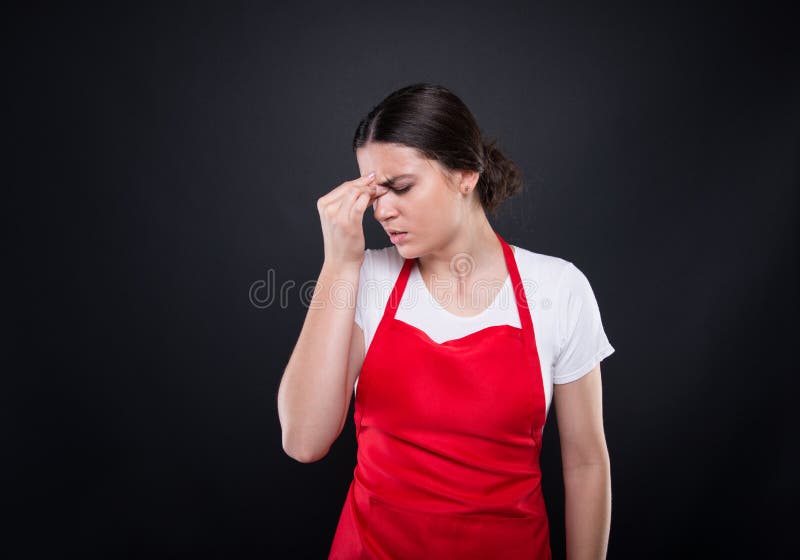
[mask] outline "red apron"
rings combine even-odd
[[[406,258],[358,377],[354,417],[358,446],[357,463],[329,554],[330,559],[389,559],[393,560],[450,559],[550,559],[549,526],[540,481],[539,453],[546,413],[543,383],[532,320],[512,248],[497,234],[502,246],[522,327],[495,325],[443,343],[434,342],[425,332],[394,317],[415,260]]]

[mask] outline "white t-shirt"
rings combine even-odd
[[[603,329],[598,305],[587,278],[574,264],[561,258],[537,253],[511,245],[531,314],[540,361],[547,411],[552,399],[553,385],[575,381],[593,369],[595,364],[615,352]],[[423,281],[416,263],[411,269],[409,279],[396,313],[395,317],[420,329],[438,343],[459,338],[491,326],[508,324],[519,328],[521,325],[509,275],[499,292],[496,286],[485,286],[486,294],[497,294],[490,306],[478,315],[467,317],[456,316],[439,304]],[[365,347],[368,351],[404,261],[393,244],[381,249],[367,249],[360,272],[355,321],[363,331]]]

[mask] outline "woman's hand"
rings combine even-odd
[[[323,232],[325,260],[325,265],[337,269],[352,267],[359,269],[364,259],[365,241],[363,226],[363,216],[366,209],[375,199],[389,191],[388,187],[373,185],[374,171],[368,175],[343,183],[317,200],[317,204]]]

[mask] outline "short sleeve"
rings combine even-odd
[[[598,304],[588,279],[573,263],[568,262],[562,273],[557,293],[556,309],[558,314],[557,321],[557,350],[554,362],[553,383],[562,384],[577,380],[592,370],[597,363],[610,355],[615,351],[604,332]]]

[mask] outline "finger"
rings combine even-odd
[[[361,187],[368,185],[375,180],[375,172],[373,171],[366,175],[363,175],[356,179],[351,179],[350,181],[346,181],[333,190],[336,190],[340,189],[345,190],[350,186]]]
[[[340,218],[347,219],[349,215],[349,211],[353,203],[361,194],[365,192],[368,187],[356,188],[350,188],[344,191],[343,191],[338,200],[332,204],[336,204],[336,212]]]
[[[363,216],[367,207],[369,206],[371,202],[375,197],[371,196],[367,193],[362,191],[358,196],[350,207],[349,220],[361,223],[363,222]]]
[[[364,185],[351,185],[350,188],[340,191],[337,197],[330,200],[328,204],[334,205],[337,213],[343,209],[350,211],[349,208],[358,195],[362,192],[367,193],[371,198],[381,196],[390,190],[388,187],[373,184]]]
[[[372,183],[367,185],[354,186],[349,191],[342,195],[338,206],[337,211],[342,219],[349,220],[352,218],[353,206],[361,197],[365,197],[366,203],[364,209],[374,200],[388,192],[390,188]],[[363,214],[363,210],[360,212]]]
[[[386,194],[392,190],[388,187],[379,185],[374,195],[370,197],[368,205],[372,205],[374,212],[375,208],[375,204],[378,199]]]
[[[373,171],[368,174],[360,177],[356,179],[349,181],[349,183],[361,185],[361,184],[366,185],[371,183],[375,179],[376,173]]]
[[[322,206],[333,205],[338,210],[340,207],[344,196],[350,191],[354,189],[366,189],[375,190],[376,187],[382,190],[387,187],[378,186],[373,183],[374,179],[374,173],[355,180],[345,182],[340,185],[324,196],[320,198],[319,202]]]
[[[350,186],[362,186],[370,184],[375,179],[375,172],[371,172],[370,174],[362,176],[356,179],[343,182],[340,185],[333,189],[325,195],[320,198],[325,203],[331,202],[338,199],[344,191],[348,190]]]

